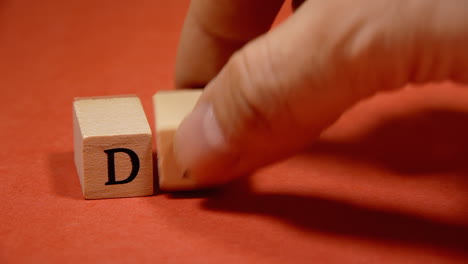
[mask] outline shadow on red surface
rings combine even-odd
[[[49,168],[52,179],[52,186],[53,192],[59,196],[71,199],[76,199],[83,200],[81,188],[78,176],[76,172],[74,161],[74,152],[58,152],[56,153],[51,153],[48,158],[49,164]]]
[[[374,241],[383,241],[452,250],[464,254],[468,255],[468,225],[459,225],[440,222],[418,216],[395,212],[361,207],[341,201],[336,201],[319,197],[297,195],[288,193],[282,194],[255,193],[249,190],[248,184],[239,182],[222,191],[209,193],[208,198],[203,203],[203,208],[218,211],[247,214],[257,214],[276,218],[304,231],[319,232],[334,234],[341,236],[349,236],[367,239]]]
[[[356,161],[383,167],[405,174],[416,174],[446,172],[463,172],[468,175],[468,113],[444,110],[431,110],[393,118],[381,123],[371,131],[358,138],[348,142],[318,141],[308,152],[314,155],[330,155],[342,157]]]

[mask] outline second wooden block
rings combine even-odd
[[[188,190],[200,188],[192,178],[184,177],[183,173],[178,166],[174,156],[173,147],[173,139],[176,131],[182,121],[193,109],[203,90],[177,90],[173,91],[162,91],[154,95],[153,100],[155,112],[156,124],[156,136],[158,159],[159,183],[160,190]]]

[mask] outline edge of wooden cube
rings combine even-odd
[[[183,172],[178,166],[174,157],[173,146],[173,137],[178,127],[185,117],[192,111],[202,92],[203,91],[199,89],[160,91],[153,96],[153,103],[155,114],[156,140],[158,163],[159,186],[160,190],[169,191],[200,189],[195,180],[191,178],[184,177]]]
[[[154,194],[154,180],[152,158],[152,143],[153,139],[152,132],[140,100],[136,95],[118,95],[114,96],[75,97],[73,103],[73,123],[74,145],[74,156],[75,164],[79,178],[83,196],[86,199],[95,199],[116,198],[127,197],[146,196]],[[139,188],[138,191],[119,191],[120,194],[116,195],[106,191],[94,193],[92,190],[90,191],[87,183],[90,181],[85,174],[87,169],[84,152],[85,145],[88,143],[97,140],[101,144],[107,137],[136,137],[136,136],[148,138],[142,141],[146,147],[142,147],[149,149],[144,151],[149,153],[144,157],[143,165],[144,173],[150,174],[151,181],[144,185],[146,188]],[[76,102],[84,100],[114,99],[115,98],[133,98],[137,99],[145,119],[146,126],[143,130],[147,132],[141,133],[134,133],[110,135],[83,135],[82,128],[79,123],[78,116],[76,109]],[[121,189],[125,189],[125,187],[121,187]]]

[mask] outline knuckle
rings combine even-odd
[[[266,133],[271,131],[272,116],[271,111],[272,103],[267,99],[271,96],[268,92],[268,89],[262,81],[258,72],[258,68],[253,60],[246,51],[241,51],[234,55],[228,64],[229,79],[232,84],[237,84],[232,86],[231,92],[230,96],[233,104],[239,115],[238,130],[244,130],[245,133],[252,134],[252,132],[261,133]]]
[[[229,73],[229,85],[233,87],[230,92],[230,99],[239,114],[239,122],[237,130],[242,130],[253,137],[267,138],[275,137],[284,132],[285,127],[296,126],[295,122],[296,120],[288,100],[293,90],[281,76],[288,75],[281,71],[278,71],[284,67],[276,67],[275,62],[271,60],[273,55],[267,41],[261,40],[235,54],[228,63],[227,70]]]

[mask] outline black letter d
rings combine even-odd
[[[104,151],[107,155],[108,159],[108,177],[109,181],[105,183],[105,185],[109,185],[122,184],[128,183],[134,180],[137,175],[139,171],[140,166],[139,159],[136,153],[133,151],[129,149],[123,148],[115,148],[113,149],[104,150]],[[128,154],[131,160],[132,166],[132,170],[130,175],[127,179],[119,181],[116,181],[115,176],[115,167],[114,154],[118,152],[122,152]]]

